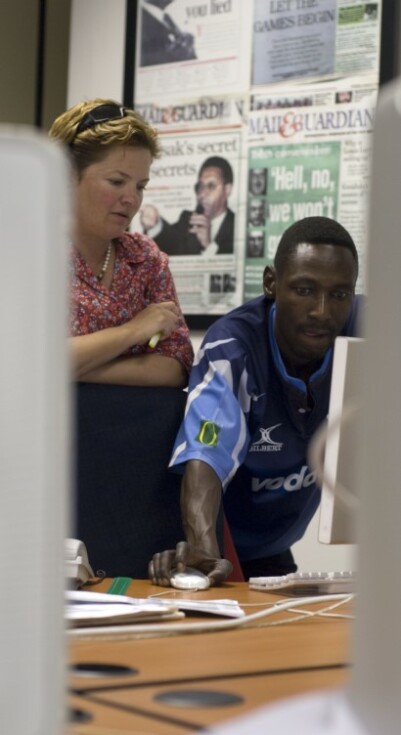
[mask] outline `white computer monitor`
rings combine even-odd
[[[322,492],[318,530],[319,543],[330,544],[356,544],[356,531],[355,524],[358,501],[355,491],[360,449],[359,433],[356,429],[357,413],[363,398],[362,369],[364,358],[365,341],[361,338],[343,337],[336,338],[334,350],[332,378],[327,422],[323,429],[321,473],[322,477]]]
[[[0,126],[0,247],[2,274],[0,320],[1,346],[0,374],[0,575],[2,586],[0,613],[0,650],[1,732],[16,735],[60,735],[65,731],[64,682],[66,662],[64,635],[64,538],[71,535],[68,528],[69,460],[70,455],[67,341],[67,279],[69,196],[68,166],[60,150],[37,131],[22,127]]]

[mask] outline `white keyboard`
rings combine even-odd
[[[283,592],[284,594],[299,595],[321,595],[326,594],[349,593],[355,592],[356,584],[356,573],[352,571],[337,571],[335,572],[299,572],[288,574],[283,576],[251,577],[249,580],[249,587],[254,590],[270,592]]]

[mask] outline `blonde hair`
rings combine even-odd
[[[89,101],[80,102],[67,110],[55,119],[49,131],[49,137],[68,146],[72,159],[73,164],[79,175],[90,165],[103,159],[107,154],[111,146],[128,146],[146,148],[151,154],[152,158],[159,158],[160,152],[157,131],[153,128],[134,110],[122,106],[115,100],[97,98]],[[109,119],[93,124],[79,132],[79,125],[85,117],[95,108],[104,105],[110,105],[123,109],[123,116]]]

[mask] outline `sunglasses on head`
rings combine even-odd
[[[89,111],[82,119],[79,123],[76,130],[75,137],[82,132],[98,124],[111,120],[124,118],[126,115],[126,109],[122,106],[111,104],[104,104],[96,107]]]

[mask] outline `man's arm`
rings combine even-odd
[[[222,489],[220,480],[215,472],[207,463],[200,460],[191,460],[186,465],[181,487],[181,511],[184,530],[187,541],[194,547],[198,547],[211,556],[219,558],[220,554],[216,533],[216,523],[221,500]]]
[[[149,576],[157,584],[168,586],[170,582],[171,570],[176,567],[182,572],[185,565],[192,566],[209,575],[211,584],[219,584],[225,580],[233,567],[229,561],[221,558],[216,536],[216,523],[222,495],[222,487],[243,463],[250,440],[246,414],[238,397],[239,393],[245,408],[250,406],[251,394],[247,392],[250,388],[245,382],[246,353],[240,340],[235,338],[230,324],[227,329],[218,323],[208,331],[191,372],[186,413],[175,442],[171,464],[186,466],[181,486],[181,499],[182,517],[186,540],[177,544],[176,549],[170,549],[154,555],[149,565]]]
[[[172,569],[184,570],[186,566],[193,567],[208,575],[212,586],[221,584],[231,572],[232,566],[228,560],[221,558],[216,533],[216,523],[221,500],[221,482],[214,470],[206,463],[200,460],[190,460],[186,466],[181,486],[181,510],[186,542],[179,542],[175,550],[169,550],[155,554],[149,565],[149,575],[153,583],[169,587]]]

